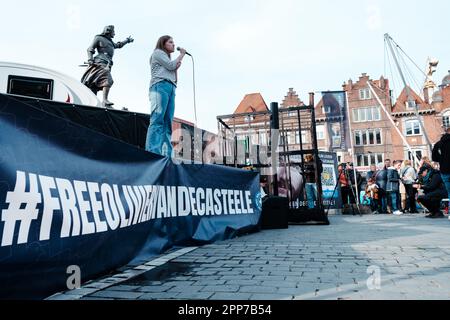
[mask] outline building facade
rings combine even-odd
[[[431,148],[440,138],[444,132],[443,124],[450,125],[450,71],[440,85],[435,85],[429,77],[422,92],[418,93],[408,87],[403,90],[398,97],[393,97],[389,79],[381,78],[373,80],[366,74],[362,74],[357,81],[349,80],[343,84],[342,89],[347,95],[347,108],[342,120],[348,122],[347,132],[349,143],[346,150],[337,150],[339,162],[355,162],[355,166],[361,171],[369,171],[371,165],[377,165],[387,160],[420,159],[425,156],[430,157]],[[260,93],[247,95],[240,104],[233,115],[226,119],[226,124],[234,129],[239,141],[248,144],[269,145],[270,118],[266,115],[249,115],[253,113],[269,113],[269,108]],[[280,146],[290,151],[311,148],[310,124],[301,121],[299,127],[298,112],[281,112],[280,117],[280,127],[285,137],[281,139]],[[332,138],[327,127],[329,107],[321,99],[315,106],[318,147],[320,151],[329,151],[332,144]],[[293,88],[290,88],[280,104],[280,110],[305,105]],[[308,115],[300,114],[301,119],[308,119]],[[420,123],[417,118],[416,105],[418,110]]]

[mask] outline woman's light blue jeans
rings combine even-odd
[[[171,141],[172,133],[172,124],[174,116],[175,106],[175,93],[176,89],[175,85],[168,81],[163,81],[155,84],[150,88],[150,94],[149,92],[151,107],[150,124],[148,129],[145,149],[150,152],[162,155],[168,157],[172,157],[172,152],[173,150]]]
[[[306,190],[308,206],[309,209],[314,209],[316,205],[317,197],[317,187],[315,183],[306,183]]]

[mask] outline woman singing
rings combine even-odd
[[[161,37],[158,41],[155,50],[150,58],[151,72],[150,94],[149,92],[151,107],[150,124],[147,135],[146,146],[147,151],[169,157],[172,157],[172,146],[171,142],[172,130],[172,123],[174,115],[175,105],[175,94],[177,82],[177,72],[186,53],[186,50],[180,48],[180,56],[176,59],[171,61],[171,55],[175,50],[175,45],[172,37],[166,35]]]

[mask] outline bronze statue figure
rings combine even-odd
[[[80,81],[89,88],[96,94],[99,91],[103,91],[103,106],[107,108],[112,108],[113,103],[108,100],[109,91],[114,82],[111,75],[111,69],[113,65],[113,58],[115,49],[119,49],[132,42],[135,40],[130,36],[124,41],[115,43],[112,39],[115,37],[115,33],[114,26],[110,25],[111,26],[106,26],[102,34],[96,36],[87,51],[88,53],[88,68]],[[98,53],[94,58],[94,56],[96,49]]]

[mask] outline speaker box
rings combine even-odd
[[[289,203],[287,198],[279,197],[269,197],[263,202],[263,206],[261,222],[261,227],[263,230],[280,229],[287,229],[289,226]]]

